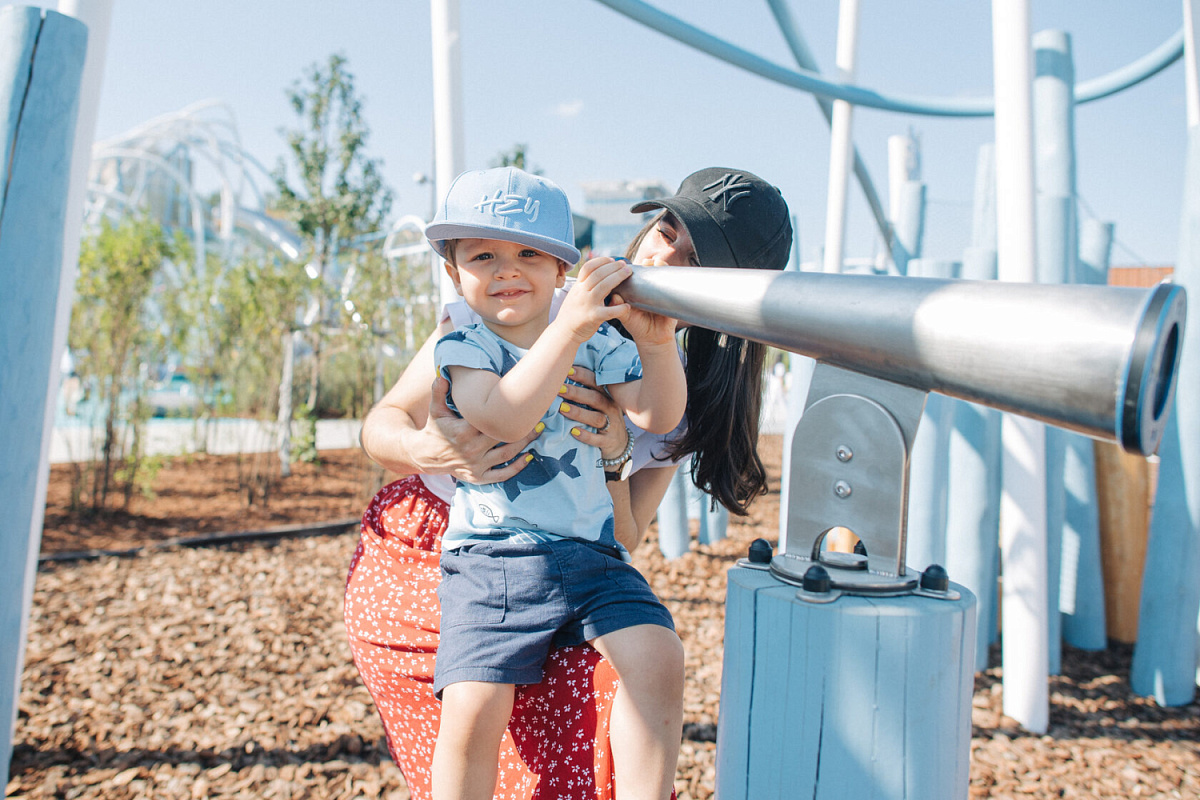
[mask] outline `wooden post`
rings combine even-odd
[[[7,509],[0,520],[0,632],[0,774],[8,775],[27,628],[45,505],[45,481],[38,478],[48,471],[49,436],[46,432],[51,369],[56,367],[53,346],[79,91],[86,49],[87,28],[75,19],[36,7],[8,6],[0,9],[0,172],[0,387],[6,387],[0,397],[0,453],[0,493]]]
[[[962,596],[957,601],[917,596],[869,597],[843,595],[825,604],[797,598],[797,587],[778,581],[768,571],[739,565],[730,570],[726,603],[726,632],[717,746],[716,796],[724,800],[790,800],[794,798],[874,800],[965,799],[968,793],[975,630],[975,598],[967,589],[951,584]]]
[[[1137,640],[1140,599],[1150,515],[1154,495],[1149,460],[1141,456],[1123,452],[1118,445],[1106,442],[1093,442],[1097,480],[1096,489],[1100,518],[1101,558],[1104,586],[1104,606],[1107,636],[1119,642],[1133,644]]]

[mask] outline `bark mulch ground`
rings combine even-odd
[[[374,473],[355,451],[322,452],[322,467],[302,466],[247,508],[246,459],[202,457],[173,459],[157,476],[154,497],[136,497],[127,513],[87,519],[66,513],[71,468],[55,466],[51,482],[42,556],[85,550],[119,550],[158,543],[133,555],[42,562],[34,593],[7,798],[408,798],[403,779],[388,757],[374,708],[350,660],[340,615],[345,570],[355,545],[355,531],[195,546],[161,544],[200,535],[349,519],[361,512]],[[970,796],[974,798],[1200,798],[1200,704],[1168,709],[1131,693],[1127,680],[1132,648],[1115,644],[1099,654],[1065,649],[1062,675],[1052,678],[1050,728],[1046,736],[1031,735],[1001,714],[1001,670],[993,666],[975,679]],[[688,653],[685,739],[677,781],[679,799],[712,798],[726,571],[756,537],[775,538],[777,532],[779,439],[765,436],[763,453],[772,473],[772,493],[758,502],[750,519],[732,521],[727,539],[666,563],[651,544],[640,549],[634,558],[674,614]]]

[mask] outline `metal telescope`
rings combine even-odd
[[[785,456],[789,464],[786,552],[771,559],[769,569],[781,579],[804,586],[814,564],[829,568],[832,582],[820,571],[826,590],[802,595],[815,602],[828,602],[839,594],[928,593],[905,563],[909,460],[928,391],[932,391],[1028,417],[1117,443],[1134,454],[1153,455],[1163,435],[1176,383],[1186,308],[1184,289],[1166,283],[1148,290],[1087,285],[1061,285],[691,267],[637,268],[616,291],[633,306],[812,357],[818,362],[802,416]],[[865,547],[865,555],[822,551],[822,540],[835,526],[851,528]]]
[[[810,356],[818,361],[894,383],[975,402],[1118,443],[1130,452],[1152,455],[1160,442],[1175,381],[1186,308],[1184,289],[1165,283],[1150,290],[1086,285],[1059,285],[693,267],[637,268],[617,292],[633,305],[702,326]]]

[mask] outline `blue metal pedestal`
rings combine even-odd
[[[949,585],[961,595],[954,601],[910,594],[872,597],[845,595],[825,604],[798,598],[797,586],[780,581],[765,569],[739,565],[728,572],[723,674],[717,745],[716,795],[723,800],[834,800],[953,800],[967,797],[974,667],[976,598],[962,586]]]

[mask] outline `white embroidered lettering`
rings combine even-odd
[[[516,194],[507,194],[497,189],[495,195],[489,196],[485,195],[474,207],[482,213],[490,213],[496,216],[511,216],[517,214],[523,214],[527,216],[530,223],[536,221],[540,210],[540,203],[532,198]]]

